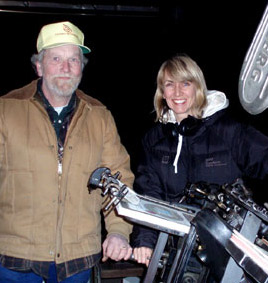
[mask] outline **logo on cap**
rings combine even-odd
[[[63,30],[67,33],[72,33],[72,29],[70,27],[65,24],[63,24]]]

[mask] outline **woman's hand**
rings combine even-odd
[[[153,250],[151,248],[145,247],[141,247],[137,248],[134,248],[133,254],[136,261],[139,263],[145,264],[148,268],[148,264],[149,265]]]

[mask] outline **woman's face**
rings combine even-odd
[[[188,81],[176,81],[167,74],[165,74],[164,79],[163,89],[164,91],[163,96],[166,101],[169,108],[173,111],[177,121],[178,122],[182,121],[183,119],[192,114],[192,107],[195,101],[196,93],[196,87],[192,82]]]

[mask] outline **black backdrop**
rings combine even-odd
[[[241,106],[238,96],[238,80],[243,61],[265,9],[267,1],[235,1],[235,7],[228,1],[178,1],[167,1],[161,6],[159,16],[109,16],[100,14],[92,15],[69,13],[62,14],[46,13],[17,13],[4,11],[0,11],[1,41],[2,59],[1,57],[2,77],[0,91],[0,96],[15,88],[21,87],[36,77],[30,63],[30,56],[36,52],[35,46],[38,33],[41,27],[45,24],[58,21],[69,20],[80,27],[85,34],[85,43],[92,49],[80,88],[86,92],[102,101],[112,112],[115,118],[122,141],[131,155],[132,167],[135,172],[139,154],[139,143],[145,131],[154,123],[153,104],[153,97],[155,89],[155,78],[161,63],[170,56],[179,53],[186,53],[196,60],[204,72],[209,89],[217,89],[226,93],[230,101],[233,114],[239,119],[249,122],[268,135],[266,124],[268,110],[258,115],[250,115]]]

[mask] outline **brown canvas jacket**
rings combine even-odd
[[[33,260],[44,261],[55,261],[59,263],[101,252],[101,219],[100,212],[103,200],[100,189],[94,190],[89,195],[87,184],[90,174],[98,167],[109,167],[112,172],[120,171],[123,177],[121,181],[131,187],[134,177],[130,169],[129,156],[120,141],[112,115],[99,101],[77,90],[77,95],[80,100],[78,108],[72,120],[66,136],[64,150],[62,174],[58,174],[57,145],[57,138],[46,111],[40,103],[34,97],[37,90],[37,80],[20,89],[15,90],[0,98],[0,254]],[[128,238],[133,227],[112,212],[105,220],[108,233],[118,233]]]

